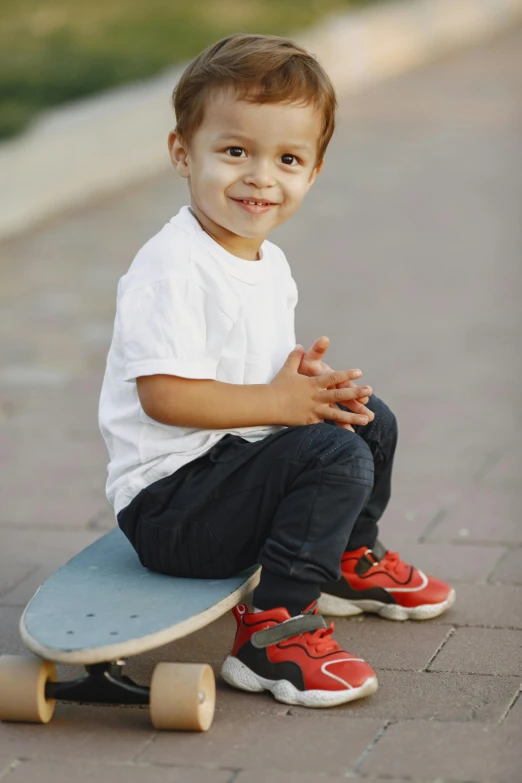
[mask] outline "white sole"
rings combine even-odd
[[[246,691],[253,692],[270,691],[275,699],[283,703],[314,708],[332,707],[373,694],[377,689],[378,685],[376,676],[368,678],[361,687],[339,691],[313,690],[299,691],[293,684],[286,680],[271,680],[258,676],[237,658],[229,655],[222,664],[221,675],[225,682],[233,687]]]
[[[328,594],[323,593],[318,600],[318,608],[320,613],[329,616],[346,617],[358,615],[364,612],[374,613],[386,619],[397,621],[414,620],[428,620],[438,616],[448,609],[454,604],[456,596],[455,590],[453,588],[445,601],[437,604],[428,604],[415,607],[405,607],[395,604],[387,604],[373,600],[362,600],[352,601]]]

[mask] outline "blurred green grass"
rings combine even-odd
[[[231,32],[258,32],[284,35],[311,24],[327,13],[343,10],[350,6],[365,4],[372,0],[192,0],[56,0],[3,0],[0,4],[0,139],[20,133],[42,110],[130,81],[145,78],[172,64],[189,59],[211,42]]]

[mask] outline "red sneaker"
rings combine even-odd
[[[390,620],[421,620],[434,618],[453,605],[455,598],[455,591],[447,584],[403,562],[397,553],[386,550],[379,541],[372,550],[362,547],[356,550],[344,553],[341,563],[342,577],[336,582],[330,582],[321,586],[322,594],[318,602],[319,610],[327,615],[340,616],[347,616],[359,614],[364,611],[375,613]]]
[[[250,692],[270,691],[277,700],[283,703],[317,708],[333,706],[372,694],[377,690],[377,679],[374,671],[367,663],[343,650],[331,636],[334,629],[333,622],[328,626],[317,610],[315,600],[302,615],[292,618],[285,608],[277,608],[257,613],[249,613],[245,605],[239,605],[232,610],[237,621],[237,630],[232,653],[225,659],[221,671],[222,677],[229,685]]]

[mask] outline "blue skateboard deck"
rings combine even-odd
[[[72,558],[43,584],[28,604],[20,621],[20,632],[25,645],[40,657],[58,663],[90,665],[133,656],[155,648],[196,631],[216,619],[242,600],[259,582],[260,566],[255,566],[228,579],[182,579],[151,572],[142,566],[133,548],[119,529],[114,529]]]

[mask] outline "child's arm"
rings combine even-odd
[[[212,429],[228,429],[247,426],[270,425],[298,426],[317,423],[329,419],[345,423],[357,423],[358,416],[350,411],[341,410],[336,403],[363,398],[372,393],[371,387],[344,387],[343,383],[359,376],[359,370],[332,371],[310,378],[298,373],[303,351],[302,346],[296,346],[270,384],[230,384],[210,379],[189,379],[178,376],[159,374],[137,377],[138,394],[145,413],[150,417],[162,423],[173,425]]]
[[[278,396],[273,386],[266,384],[238,385],[208,379],[190,379],[178,376],[158,374],[136,378],[139,398],[144,411],[150,418],[165,424],[206,429],[227,429],[260,425],[283,424],[278,419],[280,415]]]

